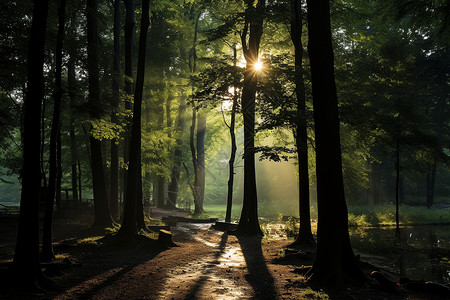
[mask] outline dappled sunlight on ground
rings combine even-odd
[[[165,290],[160,292],[161,299],[242,299],[251,298],[251,294],[252,288],[248,285],[242,285],[236,284],[240,277],[237,273],[241,273],[246,267],[246,263],[238,243],[228,244],[229,237],[227,233],[216,232],[221,235],[220,241],[207,240],[195,234],[194,239],[201,242],[214,249],[210,255],[175,268],[168,271],[169,276],[164,284]],[[190,224],[183,224],[176,229],[178,230],[188,232],[195,228],[195,230],[206,230],[205,226]]]

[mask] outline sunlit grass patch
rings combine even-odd
[[[326,300],[330,299],[328,294],[326,293],[322,290],[316,291],[310,288],[307,288],[302,291],[301,291],[299,296],[302,296],[307,298],[314,299]]]
[[[385,204],[381,205],[348,205],[349,217],[349,226],[395,226],[395,205],[391,204]],[[422,224],[448,224],[450,221],[450,209],[427,208],[423,206],[416,206],[400,205],[399,210],[399,218],[401,225]]]
[[[119,231],[121,225],[115,222],[112,225],[112,227],[105,228],[105,229],[109,234],[116,233]]]
[[[60,253],[55,255],[55,260],[63,260],[67,258],[70,258],[70,255],[67,253]]]
[[[99,240],[103,238],[105,236],[91,236],[93,237],[89,237],[78,240],[78,242],[76,243],[83,245],[97,245],[99,244]]]
[[[152,239],[158,239],[158,234],[157,232],[142,230],[142,228],[139,232],[139,234]]]
[[[226,214],[226,205],[212,204],[204,204],[204,209],[209,218],[213,218],[224,219]],[[242,206],[242,204],[235,204],[233,203],[231,214],[231,220],[234,221],[238,221],[240,217]]]

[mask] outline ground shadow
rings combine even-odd
[[[238,239],[247,267],[248,273],[246,279],[252,287],[255,293],[254,297],[257,299],[279,299],[275,288],[274,279],[268,268],[262,251],[261,242],[261,238],[257,237],[252,237],[240,236]]]
[[[205,269],[202,271],[203,275],[200,277],[192,288],[190,292],[186,296],[184,299],[188,300],[189,299],[197,299],[197,294],[200,290],[202,286],[206,283],[209,277],[209,275],[213,270],[219,262],[218,259],[224,254],[226,246],[228,239],[228,233],[224,232],[222,235],[220,243],[218,249],[219,250],[214,253],[213,260],[209,263],[207,264]]]

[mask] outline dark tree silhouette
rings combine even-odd
[[[174,151],[174,165],[172,169],[170,182],[168,186],[168,206],[174,208],[176,207],[177,200],[178,194],[179,186],[178,182],[180,177],[180,171],[182,159],[182,150],[183,140],[180,135],[176,140],[176,147]],[[177,130],[181,136],[185,129],[185,123],[186,101],[186,95],[183,93],[180,97],[179,102],[178,115],[177,126]]]
[[[20,213],[15,252],[13,261],[12,270],[20,283],[28,290],[34,290],[44,283],[39,260],[39,195],[41,180],[40,155],[41,151],[40,130],[40,121],[44,84],[43,69],[45,40],[48,11],[48,0],[43,0],[34,4],[28,49],[27,68],[27,88],[24,103],[23,153],[23,164],[21,176],[22,180],[22,190],[20,204]]]
[[[134,0],[124,0],[125,7],[126,11],[124,28],[125,26],[125,32],[124,36],[125,42],[125,91],[127,98],[125,101],[125,110],[132,110],[132,105],[130,99],[133,95],[134,91],[133,76],[134,48],[135,34],[135,13]],[[126,165],[129,161],[129,157],[130,127],[127,123],[125,130],[125,135],[123,144],[124,150],[124,162]],[[124,176],[124,190],[126,191],[127,178],[128,170],[125,169],[123,172]]]
[[[191,187],[193,193],[195,209],[193,214],[197,215],[203,213],[203,205],[204,185],[205,181],[204,174],[205,176],[204,167],[204,135],[206,128],[206,118],[197,113],[197,108],[194,101],[192,101],[192,119],[190,129],[190,147],[194,172],[194,183]],[[192,74],[196,73],[197,65],[197,52],[196,50],[198,34],[198,25],[201,14],[199,11],[196,15],[195,22],[193,44],[190,50],[189,57],[189,69]],[[194,144],[195,128],[197,123],[197,142],[195,146]],[[203,159],[203,162],[199,161]]]
[[[88,104],[90,117],[94,120],[100,119],[102,109],[100,101],[99,71],[98,48],[98,44],[99,36],[98,31],[97,12],[98,0],[87,0],[87,30],[88,70],[88,77],[89,89]],[[102,228],[110,227],[113,223],[110,212],[105,176],[103,162],[103,158],[101,141],[90,135],[89,139],[90,143],[90,147],[92,170],[94,201],[94,205],[95,219],[93,227],[101,229]]]
[[[348,230],[348,213],[344,194],[339,126],[338,106],[334,73],[334,58],[332,44],[329,3],[329,0],[307,0],[308,14],[308,29],[309,39],[308,50],[311,66],[316,145],[316,171],[317,175],[318,219],[317,254],[312,268],[308,274],[311,278],[330,286],[349,279],[357,280],[363,277],[351,247]]]
[[[120,0],[114,0],[114,49],[113,70],[112,91],[113,93],[112,100],[111,123],[117,123],[118,121],[117,114],[119,106],[120,90],[119,86],[120,68],[121,47],[120,46],[121,17]],[[111,162],[110,173],[111,171],[110,180],[110,208],[112,217],[116,220],[120,219],[119,206],[119,150],[118,139],[113,139],[111,142]]]
[[[70,114],[69,125],[70,146],[71,160],[71,180],[72,192],[73,204],[74,206],[78,204],[78,199],[81,199],[81,193],[78,193],[78,176],[77,167],[78,157],[76,141],[75,128],[75,119],[74,112],[75,108],[76,92],[75,94],[76,84],[75,64],[76,58],[76,51],[75,47],[69,47],[68,51],[69,59],[68,57],[67,86],[68,90],[67,92],[69,99]],[[71,17],[70,24],[67,35],[70,41],[73,41],[73,37],[75,33],[75,23],[74,19],[75,17],[75,13],[72,13]]]
[[[55,258],[54,254],[52,241],[53,237],[53,211],[55,196],[55,192],[57,184],[57,174],[59,171],[61,166],[57,164],[57,142],[60,130],[60,121],[61,101],[63,92],[62,87],[62,62],[63,52],[62,54],[65,20],[65,12],[67,0],[61,0],[58,12],[58,28],[55,57],[56,62],[55,73],[55,83],[54,102],[53,115],[50,138],[50,144],[49,149],[50,153],[49,184],[46,197],[45,212],[43,228],[43,243],[42,247],[41,260],[46,262],[51,261]]]
[[[255,166],[254,130],[255,118],[255,100],[257,85],[257,73],[254,66],[258,61],[260,41],[262,34],[265,5],[265,1],[258,1],[256,7],[253,6],[254,1],[246,0],[245,22],[243,31],[241,35],[241,40],[244,57],[246,61],[246,68],[244,72],[244,80],[242,94],[242,107],[244,126],[244,194],[242,211],[236,234],[253,235],[263,235],[259,225],[257,207],[257,196]]]
[[[235,119],[237,107],[237,103],[239,95],[237,89],[237,82],[235,81],[234,83],[233,100],[231,112],[231,116],[230,125],[227,124],[230,132],[231,146],[231,151],[230,158],[228,163],[229,167],[229,176],[227,194],[227,206],[226,211],[225,222],[231,222],[232,200],[233,196],[234,174],[234,167],[236,152],[237,151],[235,129]],[[233,65],[235,69],[237,66],[237,52],[236,44],[233,45]]]
[[[197,156],[197,184],[195,187],[197,191],[198,199],[198,207],[199,207],[198,211],[199,213],[203,212],[203,208],[205,187],[205,146],[206,124],[206,115],[203,113],[198,113],[197,126],[196,138]]]
[[[137,201],[143,198],[139,194],[142,190],[139,186],[139,179],[141,176],[141,170],[140,166],[141,162],[141,112],[143,93],[143,88],[145,72],[145,59],[147,32],[149,25],[149,0],[143,0],[142,5],[142,14],[140,32],[139,42],[138,65],[136,83],[136,88],[133,109],[133,118],[130,143],[130,152],[129,170],[127,178],[124,213],[123,222],[118,234],[120,239],[133,239],[137,233],[136,213]]]
[[[304,82],[302,61],[304,52],[302,44],[302,38],[303,16],[301,5],[302,0],[291,0],[291,38],[294,45],[295,57],[295,89],[297,100],[297,117],[295,133],[297,155],[298,159],[299,179],[299,209],[300,223],[299,234],[294,242],[290,246],[311,246],[315,244],[311,229],[310,216],[309,182],[308,161],[307,127],[305,86]]]

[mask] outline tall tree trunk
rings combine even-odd
[[[40,156],[40,164],[42,185],[41,198],[43,200],[45,200],[48,187],[47,180],[44,163],[45,163],[44,159],[45,147],[45,120],[46,108],[46,104],[45,97],[42,102],[41,119],[40,118],[41,126],[41,130],[40,134],[41,134]]]
[[[98,41],[99,37],[98,33],[97,16],[97,0],[87,0],[87,14],[88,66],[88,72],[89,94],[88,101],[90,117],[94,120],[100,119],[102,109],[100,100],[98,46]],[[101,141],[96,139],[91,135],[89,136],[90,146],[93,184],[94,200],[94,205],[95,219],[93,227],[100,228],[110,227],[113,222],[111,217],[107,195],[107,190],[104,171]]]
[[[78,191],[79,197],[80,204],[82,201],[82,177],[81,166],[81,162],[79,159],[77,163],[78,167],[78,185],[79,193]]]
[[[142,194],[142,189],[139,190],[139,179],[141,176],[140,168],[141,162],[141,113],[144,78],[145,74],[145,63],[146,41],[149,24],[149,0],[143,0],[142,5],[142,13],[140,33],[139,44],[138,65],[136,83],[136,88],[134,100],[133,114],[133,118],[130,143],[130,155],[129,170],[127,180],[123,222],[118,234],[120,238],[127,240],[132,239],[137,233],[136,212],[137,202],[138,198],[142,199],[139,193]]]
[[[192,101],[192,119],[190,129],[190,147],[193,165],[194,177],[194,183],[192,187],[195,208],[194,209],[194,214],[197,215],[202,213],[204,209],[200,206],[199,199],[199,194],[198,187],[199,183],[198,170],[198,159],[194,142],[196,124],[197,122],[197,108],[194,101]],[[194,74],[196,71],[197,55],[196,48],[198,33],[198,25],[201,14],[199,12],[196,17],[195,24],[193,43],[192,47],[189,54],[189,68],[191,73]]]
[[[119,82],[120,74],[120,58],[121,56],[120,39],[121,19],[120,0],[114,0],[114,49],[113,72],[112,88],[113,90],[111,118],[111,123],[118,123],[117,115],[118,111],[120,94]],[[110,173],[111,171],[110,180],[110,204],[111,214],[114,220],[118,220],[120,218],[119,205],[119,145],[118,139],[113,139],[111,142],[111,162]]]
[[[231,222],[232,200],[233,196],[234,174],[234,166],[237,147],[236,145],[235,126],[235,118],[237,105],[238,95],[237,86],[237,82],[234,82],[234,90],[232,107],[231,114],[231,118],[229,127],[231,143],[231,151],[230,158],[228,163],[229,167],[229,175],[227,195],[227,206],[226,211],[225,222]],[[237,49],[234,43],[233,50],[233,65],[236,69],[237,63]]]
[[[309,185],[308,155],[307,134],[306,104],[305,87],[304,82],[302,61],[303,57],[302,35],[303,19],[301,5],[302,0],[291,0],[291,37],[294,45],[295,53],[295,79],[297,103],[297,116],[295,134],[298,163],[299,177],[299,208],[300,224],[299,233],[295,241],[291,246],[314,246],[315,242],[311,231],[310,212]]]
[[[77,171],[77,163],[78,159],[77,150],[75,130],[75,119],[74,115],[76,94],[75,91],[76,87],[75,66],[75,50],[72,46],[69,50],[68,71],[67,77],[68,93],[69,98],[70,118],[69,130],[70,142],[71,164],[71,180],[72,186],[73,204],[75,207],[78,203],[79,196],[81,197],[78,192],[77,187],[77,182],[78,178]],[[74,13],[71,18],[71,23],[69,35],[72,37],[74,33],[73,25],[74,21]]]
[[[197,113],[194,102],[192,102],[192,116],[190,130],[190,147],[193,165],[194,173],[194,183],[192,186],[192,190],[194,201],[194,214],[199,214],[201,213],[200,208],[198,202],[198,192],[196,188],[198,184],[198,165],[195,145],[194,144],[195,128],[197,116]]]
[[[396,169],[396,176],[395,197],[395,201],[396,209],[395,213],[396,225],[396,234],[399,236],[400,229],[399,224],[399,205],[400,201],[399,197],[400,183],[400,139],[401,138],[397,137],[396,142],[396,161],[395,165]]]
[[[56,186],[56,193],[55,197],[56,207],[58,211],[62,209],[61,189],[62,177],[62,155],[61,134],[61,129],[58,130],[57,141],[57,151],[56,155],[57,161],[57,165]]]
[[[427,175],[426,198],[426,204],[427,208],[431,208],[434,203],[434,199],[436,171],[436,163],[434,162],[431,167],[430,170]]]
[[[172,178],[175,167],[175,165],[172,169],[172,174],[171,179],[168,184],[167,191],[167,202],[166,207],[171,208],[176,208],[176,194],[174,198],[172,194],[173,192],[173,185]],[[172,127],[173,123],[171,116],[171,110],[172,98],[170,94],[166,101],[165,105],[166,115],[166,125],[169,130]],[[172,137],[170,133],[169,132],[169,137]],[[177,159],[176,155],[173,159]],[[175,197],[175,201],[173,201],[174,199]]]
[[[340,141],[338,105],[334,73],[334,59],[331,32],[329,1],[307,0],[308,14],[308,27],[309,41],[308,50],[311,68],[315,128],[318,217],[317,252],[313,266],[308,274],[310,278],[326,285],[333,285],[346,280],[359,280],[364,276],[360,270],[351,246],[348,231],[348,215],[344,193],[342,169],[342,163]]]
[[[129,99],[133,96],[134,92],[133,77],[134,46],[135,36],[135,13],[134,0],[124,0],[126,10],[125,23],[125,91],[127,98],[125,101],[125,109],[132,111],[132,105]],[[130,126],[126,121],[127,124],[125,130],[124,143],[124,163],[128,164],[129,160]],[[124,190],[126,191],[127,178],[128,170],[124,169],[123,173],[124,177]]]
[[[254,1],[246,0],[246,6],[244,30],[241,35],[241,40],[244,57],[246,61],[246,68],[244,72],[244,78],[242,94],[242,107],[244,126],[244,194],[242,211],[237,231],[238,234],[252,235],[263,235],[259,225],[257,207],[257,190],[256,185],[255,162],[254,138],[255,132],[254,128],[255,120],[255,100],[257,85],[257,72],[254,68],[255,63],[259,61],[259,47],[262,34],[265,5],[265,1],[258,1],[256,7],[253,6]]]
[[[77,181],[78,177],[77,172],[77,152],[74,125],[74,120],[72,116],[72,112],[71,111],[70,124],[69,134],[70,136],[70,141],[71,163],[71,181],[73,206],[79,205],[78,204],[79,200],[79,196],[77,188]]]
[[[24,101],[23,162],[21,177],[22,181],[22,188],[20,204],[20,212],[15,251],[12,268],[13,272],[25,290],[34,290],[44,283],[39,260],[39,195],[41,183],[41,175],[40,157],[41,152],[40,129],[41,107],[43,98],[44,82],[43,70],[46,27],[48,12],[48,0],[44,0],[34,4],[28,49],[27,68],[27,89]]]
[[[178,183],[180,175],[180,171],[182,158],[182,150],[183,140],[182,138],[185,127],[186,98],[186,95],[183,93],[180,97],[179,109],[178,109],[177,132],[176,147],[174,151],[174,159],[175,161],[172,170],[170,182],[168,186],[168,201],[170,205],[174,208],[176,207],[178,194]]]
[[[205,145],[206,123],[206,116],[201,113],[198,114],[197,131],[196,139],[197,153],[197,184],[195,188],[198,194],[198,200],[197,198],[198,207],[197,212],[200,213],[204,212],[203,207],[205,187]]]
[[[58,10],[58,27],[55,57],[56,61],[55,66],[55,81],[54,102],[52,122],[50,138],[49,153],[50,164],[49,171],[49,183],[46,200],[45,209],[43,229],[43,242],[41,256],[41,260],[47,262],[54,260],[54,254],[52,241],[53,229],[53,213],[55,198],[55,194],[58,168],[57,159],[57,141],[60,129],[60,117],[62,93],[62,58],[65,18],[65,14],[66,0],[61,0]]]
[[[141,163],[139,164],[138,177],[137,196],[136,215],[136,219],[137,229],[140,230],[140,229],[147,230],[147,227],[145,221],[143,191],[143,186],[142,169],[142,165]],[[141,158],[141,153],[139,155]]]

